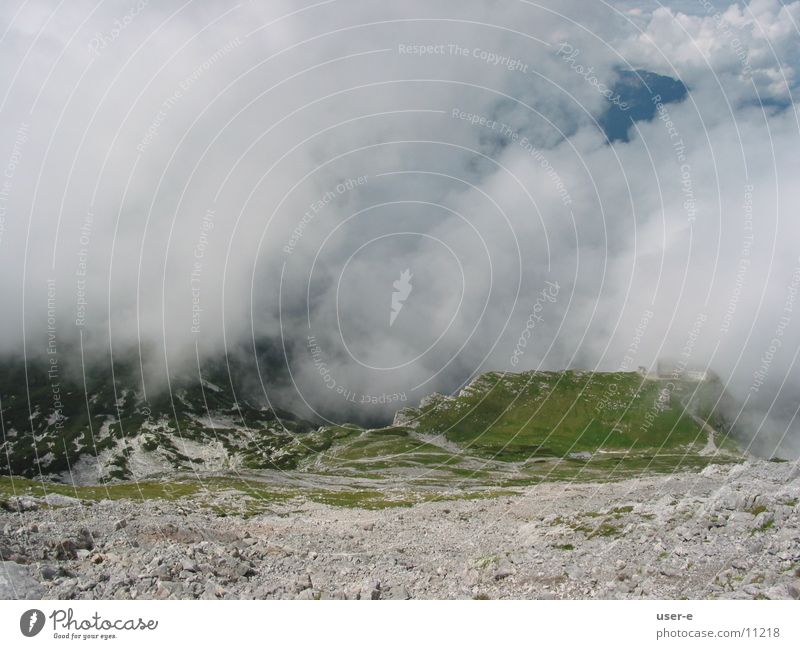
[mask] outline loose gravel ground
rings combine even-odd
[[[212,504],[196,499],[86,502],[61,496],[10,498],[0,513],[0,597],[89,598],[215,598],[388,599],[431,598],[756,598],[781,599],[800,598],[800,472],[795,464],[750,461],[736,465],[713,465],[698,473],[654,476],[609,483],[548,483],[519,489],[515,495],[476,500],[433,501],[408,507],[371,510],[330,506],[298,498],[271,504],[267,510],[248,517],[225,513],[242,494],[218,494]]]

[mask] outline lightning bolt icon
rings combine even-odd
[[[29,631],[32,631],[38,619],[38,615],[36,611],[32,612],[29,621]]]

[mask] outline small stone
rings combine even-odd
[[[161,564],[156,567],[152,572],[152,576],[162,579],[166,578],[166,577],[170,576],[170,572],[169,567],[165,564]]]
[[[77,547],[75,542],[71,539],[65,539],[50,544],[55,548],[56,559],[61,560],[71,560],[76,558]]]
[[[788,587],[784,585],[774,586],[766,590],[764,594],[768,599],[772,600],[776,600],[795,599],[790,593]]]
[[[412,599],[407,589],[401,585],[396,586],[391,586],[382,593],[382,599],[395,600],[407,600]]]
[[[359,598],[362,600],[377,600],[381,599],[381,585],[379,581],[373,580],[366,580],[362,586],[360,591]]]
[[[82,549],[90,550],[94,548],[94,540],[93,536],[89,530],[85,529],[81,529],[79,532],[75,543],[77,548]]]
[[[255,574],[253,570],[250,565],[245,562],[241,562],[236,565],[235,572],[239,577],[246,577]]]
[[[310,575],[306,574],[305,576],[301,578],[296,582],[294,587],[295,593],[299,593],[304,590],[313,588],[313,584]]]
[[[505,579],[509,577],[515,573],[515,569],[509,560],[503,559],[493,567],[492,576],[497,581]]]
[[[59,572],[57,568],[49,565],[42,565],[40,569],[40,574],[43,579],[47,580],[51,580],[58,576]]]

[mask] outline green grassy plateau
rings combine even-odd
[[[31,409],[21,388],[26,376],[15,370],[0,373],[3,433],[0,449],[0,475],[21,477],[0,479],[0,495],[59,493],[90,501],[108,498],[184,498],[227,491],[246,496],[249,510],[269,502],[300,497],[335,505],[367,507],[403,506],[431,499],[487,497],[545,480],[613,480],[641,474],[699,469],[711,463],[741,461],[722,413],[732,402],[715,377],[700,382],[644,377],[637,373],[595,373],[576,371],[483,374],[454,396],[433,394],[418,407],[400,410],[392,426],[370,430],[353,425],[318,427],[289,413],[244,401],[229,384],[174,382],[172,393],[149,397],[107,382],[84,387],[66,380],[60,386],[60,419],[53,418],[53,384],[44,373],[28,372]]]

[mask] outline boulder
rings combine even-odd
[[[21,512],[34,511],[39,508],[38,502],[34,498],[26,496],[11,496],[6,502],[6,507],[11,511]]]
[[[49,506],[52,507],[63,507],[81,505],[80,500],[76,498],[56,493],[49,493],[41,499]]]
[[[0,599],[6,600],[15,599],[40,599],[44,593],[44,589],[40,584],[33,576],[28,566],[23,565],[3,560],[0,564]]]

